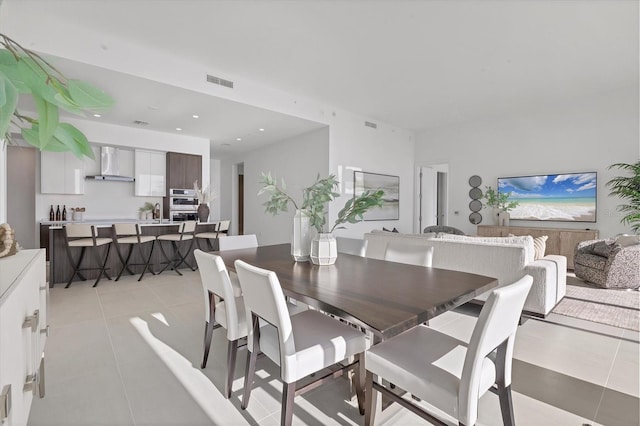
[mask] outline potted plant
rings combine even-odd
[[[147,219],[151,219],[153,217],[149,217],[149,215],[152,215],[155,207],[154,204],[153,204],[149,202],[145,202],[144,205],[139,208],[139,219],[143,220]]]
[[[511,201],[508,199],[512,196],[512,192],[507,193],[494,190],[491,186],[485,186],[485,190],[482,199],[486,200],[485,205],[493,208],[497,210],[498,220],[498,226],[509,226],[509,211],[520,205],[518,201]]]
[[[59,121],[59,108],[83,117],[84,112],[101,112],[113,106],[113,99],[99,89],[81,80],[68,79],[49,62],[34,52],[24,48],[7,36],[0,33],[0,71],[0,134],[0,138],[12,142],[11,127],[19,129],[25,141],[41,150],[58,151],[70,151],[79,157],[85,156],[93,158],[93,152],[85,135],[73,125]],[[17,111],[19,96],[31,95],[37,111],[34,117]]]
[[[207,222],[209,217],[210,212],[210,208],[208,203],[212,201],[214,197],[208,186],[204,186],[201,190],[198,185],[197,179],[194,183],[194,189],[199,202],[198,203],[197,214],[198,212],[198,218],[200,222]]]
[[[333,264],[337,256],[336,245],[332,233],[335,229],[344,228],[339,225],[347,223],[355,223],[363,219],[363,214],[370,208],[382,205],[382,197],[385,193],[381,190],[368,191],[355,198],[349,199],[339,213],[338,217],[329,232],[323,232],[326,224],[326,208],[328,203],[340,195],[335,191],[339,183],[334,174],[322,179],[318,174],[315,182],[310,186],[303,189],[303,200],[300,207],[286,191],[286,186],[283,179],[280,187],[270,173],[263,174],[261,183],[265,186],[257,194],[270,193],[270,198],[263,204],[266,212],[276,214],[287,210],[288,204],[292,203],[296,210],[294,218],[294,228],[292,244],[292,255],[295,261],[306,261],[310,259],[316,264]],[[311,226],[317,231],[315,239],[311,240]],[[329,246],[325,251],[320,246]],[[324,251],[328,252],[325,257]]]
[[[634,164],[620,163],[612,164],[609,168],[617,168],[630,173],[630,176],[623,176],[615,177],[606,183],[611,189],[610,195],[614,195],[626,200],[627,204],[622,204],[617,207],[617,210],[625,214],[621,219],[621,223],[631,226],[633,233],[640,234],[640,160]]]

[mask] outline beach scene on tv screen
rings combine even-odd
[[[500,192],[511,192],[510,200],[516,201],[520,204],[510,212],[511,219],[534,220],[596,222],[596,197],[597,173],[573,173],[571,174],[554,174],[520,177],[498,178],[498,187]]]

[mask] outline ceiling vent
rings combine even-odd
[[[233,89],[234,85],[235,84],[231,81],[227,80],[207,74],[207,79],[206,77],[207,82],[208,82],[226,87],[231,88]]]
[[[146,126],[150,124],[149,123],[145,121],[137,120],[136,120],[132,122],[134,123],[134,124],[142,126]]]
[[[377,129],[377,124],[372,122],[366,121],[365,121],[364,125],[367,127],[374,128],[372,129]]]

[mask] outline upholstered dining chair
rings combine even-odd
[[[533,281],[532,276],[526,275],[515,283],[493,290],[482,309],[470,340],[466,343],[428,327],[418,326],[377,345],[366,352],[365,363],[367,372],[365,425],[373,425],[377,397],[372,391],[378,391],[434,424],[441,425],[449,424],[405,399],[388,390],[383,379],[408,392],[457,420],[460,425],[472,426],[477,422],[479,398],[496,385],[504,425],[515,425],[511,394],[511,379],[512,359],[516,332],[523,307]]]
[[[280,367],[280,376],[283,382],[281,417],[281,425],[288,425],[292,423],[294,397],[314,388],[326,378],[340,374],[331,372],[302,387],[297,387],[295,382],[354,355],[355,361],[341,369],[341,373],[352,368],[357,368],[354,380],[360,408],[363,409],[362,376],[361,356],[367,347],[364,334],[350,326],[335,320],[314,310],[308,310],[290,317],[287,311],[285,297],[275,272],[256,267],[236,259],[235,266],[243,293],[243,297],[249,325],[248,348],[250,353],[247,359],[244,387],[244,392],[241,408],[246,409],[250,398],[257,356],[260,351]],[[259,329],[259,318],[269,324]]]
[[[386,247],[384,259],[389,261],[427,267],[431,267],[434,249],[432,246],[419,245],[401,244],[393,242],[389,242]]]
[[[177,233],[167,234],[157,236],[158,244],[165,259],[165,267],[158,272],[159,274],[163,272],[170,266],[178,275],[182,275],[178,268],[184,263],[186,265],[194,271],[197,270],[186,261],[186,258],[191,251],[194,241],[194,234],[197,222],[195,221],[185,221],[180,223]],[[173,248],[173,256],[169,258],[161,242],[166,241],[170,242]],[[189,242],[188,247],[183,253],[180,249],[184,242]]]
[[[254,248],[258,246],[257,238],[255,234],[246,234],[248,235],[228,236],[223,238],[219,240],[219,251],[247,248]]]
[[[366,250],[368,241],[363,239],[350,238],[344,237],[336,237],[337,249],[338,253],[348,254],[357,255],[355,256],[365,257]]]
[[[99,237],[94,225],[80,224],[70,224],[64,225],[64,230],[65,246],[68,258],[73,270],[73,272],[65,287],[68,288],[76,275],[85,280],[82,271],[91,270],[98,270],[99,273],[92,287],[96,287],[103,276],[110,280],[106,266],[112,242],[112,238]],[[90,249],[97,267],[81,267],[82,262],[87,248]],[[82,248],[77,261],[75,261],[72,252],[72,248]],[[99,248],[106,246],[103,259],[100,257]]]
[[[204,351],[201,368],[205,368],[207,363],[214,329],[221,327],[225,328],[227,340],[227,373],[225,381],[224,394],[225,398],[230,398],[239,340],[247,336],[248,331],[244,305],[239,284],[231,280],[223,261],[219,256],[196,249],[194,254],[199,270],[204,292],[205,306],[205,318]],[[219,301],[214,300],[217,296]]]
[[[129,266],[140,266],[145,265],[138,279],[140,282],[148,269],[155,276],[155,272],[150,268],[150,264],[156,240],[156,236],[142,235],[139,224],[129,223],[114,223],[112,226],[113,241],[119,258],[122,264],[122,266],[115,280],[118,281],[125,270],[134,275]],[[151,243],[149,253],[144,264],[131,264],[130,262],[134,247],[137,247],[141,259],[145,259],[142,247],[146,243]],[[128,247],[126,257],[120,247],[124,245]]]

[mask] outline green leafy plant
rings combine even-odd
[[[114,103],[113,99],[99,89],[84,81],[67,78],[50,63],[34,52],[24,48],[7,36],[0,33],[0,78],[0,138],[4,138],[11,143],[12,139],[10,129],[12,125],[20,130],[25,141],[41,150],[56,151],[70,151],[79,157],[85,156],[93,158],[94,154],[85,135],[71,124],[59,122],[59,108],[82,117],[85,112],[101,112],[111,107]],[[17,110],[19,96],[32,96],[36,110],[36,116],[29,116]]]
[[[610,195],[618,196],[623,199],[627,200],[628,204],[619,205],[617,209],[626,215],[621,219],[621,223],[629,225],[636,234],[640,234],[640,160],[634,164],[620,163],[612,164],[609,168],[617,168],[625,171],[630,172],[631,176],[622,176],[616,177],[607,182],[607,186],[611,188]]]
[[[339,184],[334,174],[322,179],[318,174],[315,182],[310,186],[303,189],[303,200],[300,207],[290,195],[286,193],[286,185],[283,178],[279,187],[277,181],[270,173],[266,174],[263,173],[261,182],[263,186],[257,194],[261,195],[265,193],[271,194],[269,198],[264,204],[265,211],[274,215],[287,210],[288,204],[292,203],[295,208],[301,210],[303,214],[309,217],[309,222],[318,232],[322,232],[326,223],[326,205],[340,195],[335,191]],[[329,232],[333,232],[342,223],[355,223],[363,219],[363,214],[370,208],[382,205],[382,197],[385,193],[381,190],[367,191],[358,197],[350,199],[346,202],[344,208],[339,212],[338,218]]]
[[[149,202],[145,202],[143,206],[139,208],[139,212],[144,212],[153,211],[155,207],[154,204],[153,204]]]
[[[519,205],[519,201],[508,201],[512,194],[512,192],[506,193],[494,190],[491,186],[485,186],[486,189],[482,198],[486,201],[486,206],[496,208],[508,212],[513,209]]]

